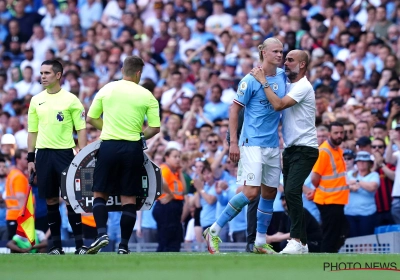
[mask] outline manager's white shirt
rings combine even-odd
[[[313,87],[306,77],[302,77],[298,82],[292,83],[287,82],[287,95],[298,103],[293,106],[283,111],[283,117],[282,130],[285,147],[296,146],[306,146],[318,148],[317,137],[315,123],[316,108],[315,101],[315,95]]]

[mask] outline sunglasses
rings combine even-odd
[[[382,145],[371,145],[372,150],[373,149],[377,149],[375,148],[381,149],[385,147]]]
[[[345,157],[344,160],[346,161],[353,160],[355,158],[349,157]]]
[[[202,162],[206,161],[206,158],[202,157],[201,158],[199,157],[194,160],[197,162]]]
[[[219,142],[215,140],[213,141],[208,141],[209,144],[217,144]]]
[[[353,130],[344,130],[345,133],[347,133],[347,132],[351,134],[353,133]]]

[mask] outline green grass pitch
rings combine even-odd
[[[319,280],[376,279],[381,280],[400,279],[400,272],[390,271],[338,271],[334,272],[324,271],[324,262],[337,263],[342,262],[360,262],[364,267],[364,263],[394,263],[400,271],[400,255],[381,255],[373,254],[365,255],[334,254],[284,255],[258,255],[243,253],[230,253],[215,255],[211,255],[204,253],[133,253],[129,255],[117,255],[113,253],[100,253],[96,255],[72,255],[58,256],[19,254],[0,255],[0,280],[62,280],[66,279],[71,280],[111,280],[115,279],[156,280],[172,279],[177,280],[237,280],[267,279],[278,280],[310,280],[315,279]]]

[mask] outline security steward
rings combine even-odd
[[[309,195],[309,199],[313,198],[321,214],[322,228],[322,239],[321,252],[332,253],[337,253],[343,244],[347,236],[348,228],[347,220],[344,214],[344,206],[348,203],[349,197],[349,188],[346,179],[346,165],[343,156],[343,152],[340,147],[344,136],[344,127],[342,123],[338,122],[332,122],[329,127],[329,138],[319,146],[319,157],[313,168],[311,177],[312,183],[316,189],[314,192]]]
[[[63,68],[60,62],[53,60],[47,60],[42,63],[40,72],[41,76],[41,82],[45,90],[33,97],[31,101],[28,113],[28,173],[36,172],[37,176],[37,183],[39,190],[39,196],[46,199],[47,205],[47,216],[53,242],[53,246],[47,254],[58,255],[63,254],[60,229],[61,225],[61,218],[59,208],[59,196],[61,180],[61,174],[71,163],[74,157],[73,148],[76,146],[73,137],[73,129],[77,130],[79,150],[85,147],[87,142],[85,115],[84,107],[75,95],[61,88],[60,82],[63,72]],[[68,211],[68,218],[75,238],[76,248],[75,254],[85,254],[87,249],[83,245],[82,234],[81,215],[75,213],[70,205],[67,205]],[[35,157],[35,149],[37,149],[37,153]]]
[[[93,211],[98,235],[96,240],[92,243],[87,252],[89,254],[95,254],[109,243],[109,239],[107,235],[107,226],[108,212],[106,206],[106,202],[112,190],[120,194],[122,209],[120,224],[121,228],[121,241],[117,254],[129,254],[128,243],[136,221],[136,198],[142,187],[142,175],[140,171],[143,167],[144,160],[143,153],[143,145],[140,134],[142,130],[145,116],[147,117],[148,126],[143,132],[145,139],[149,139],[160,131],[160,124],[159,105],[152,93],[138,84],[140,80],[144,62],[139,56],[129,56],[124,61],[122,71],[124,79],[106,84],[97,94],[89,110],[87,122],[102,131],[100,137],[102,142],[98,151],[96,164],[93,176],[93,189],[94,194]]]

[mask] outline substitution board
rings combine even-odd
[[[101,139],[88,145],[78,153],[68,168],[62,172],[61,193],[63,199],[69,203],[76,213],[92,213],[93,201],[94,200],[92,191],[93,181],[93,174],[96,161],[96,155],[101,143]],[[142,170],[132,170],[132,172],[140,172],[142,175],[142,181],[141,192],[136,201],[137,210],[150,210],[156,199],[161,195],[162,181],[161,172],[160,168],[149,159],[144,152],[144,161]],[[121,204],[119,195],[114,189],[110,194],[107,204],[108,211],[121,211]]]

